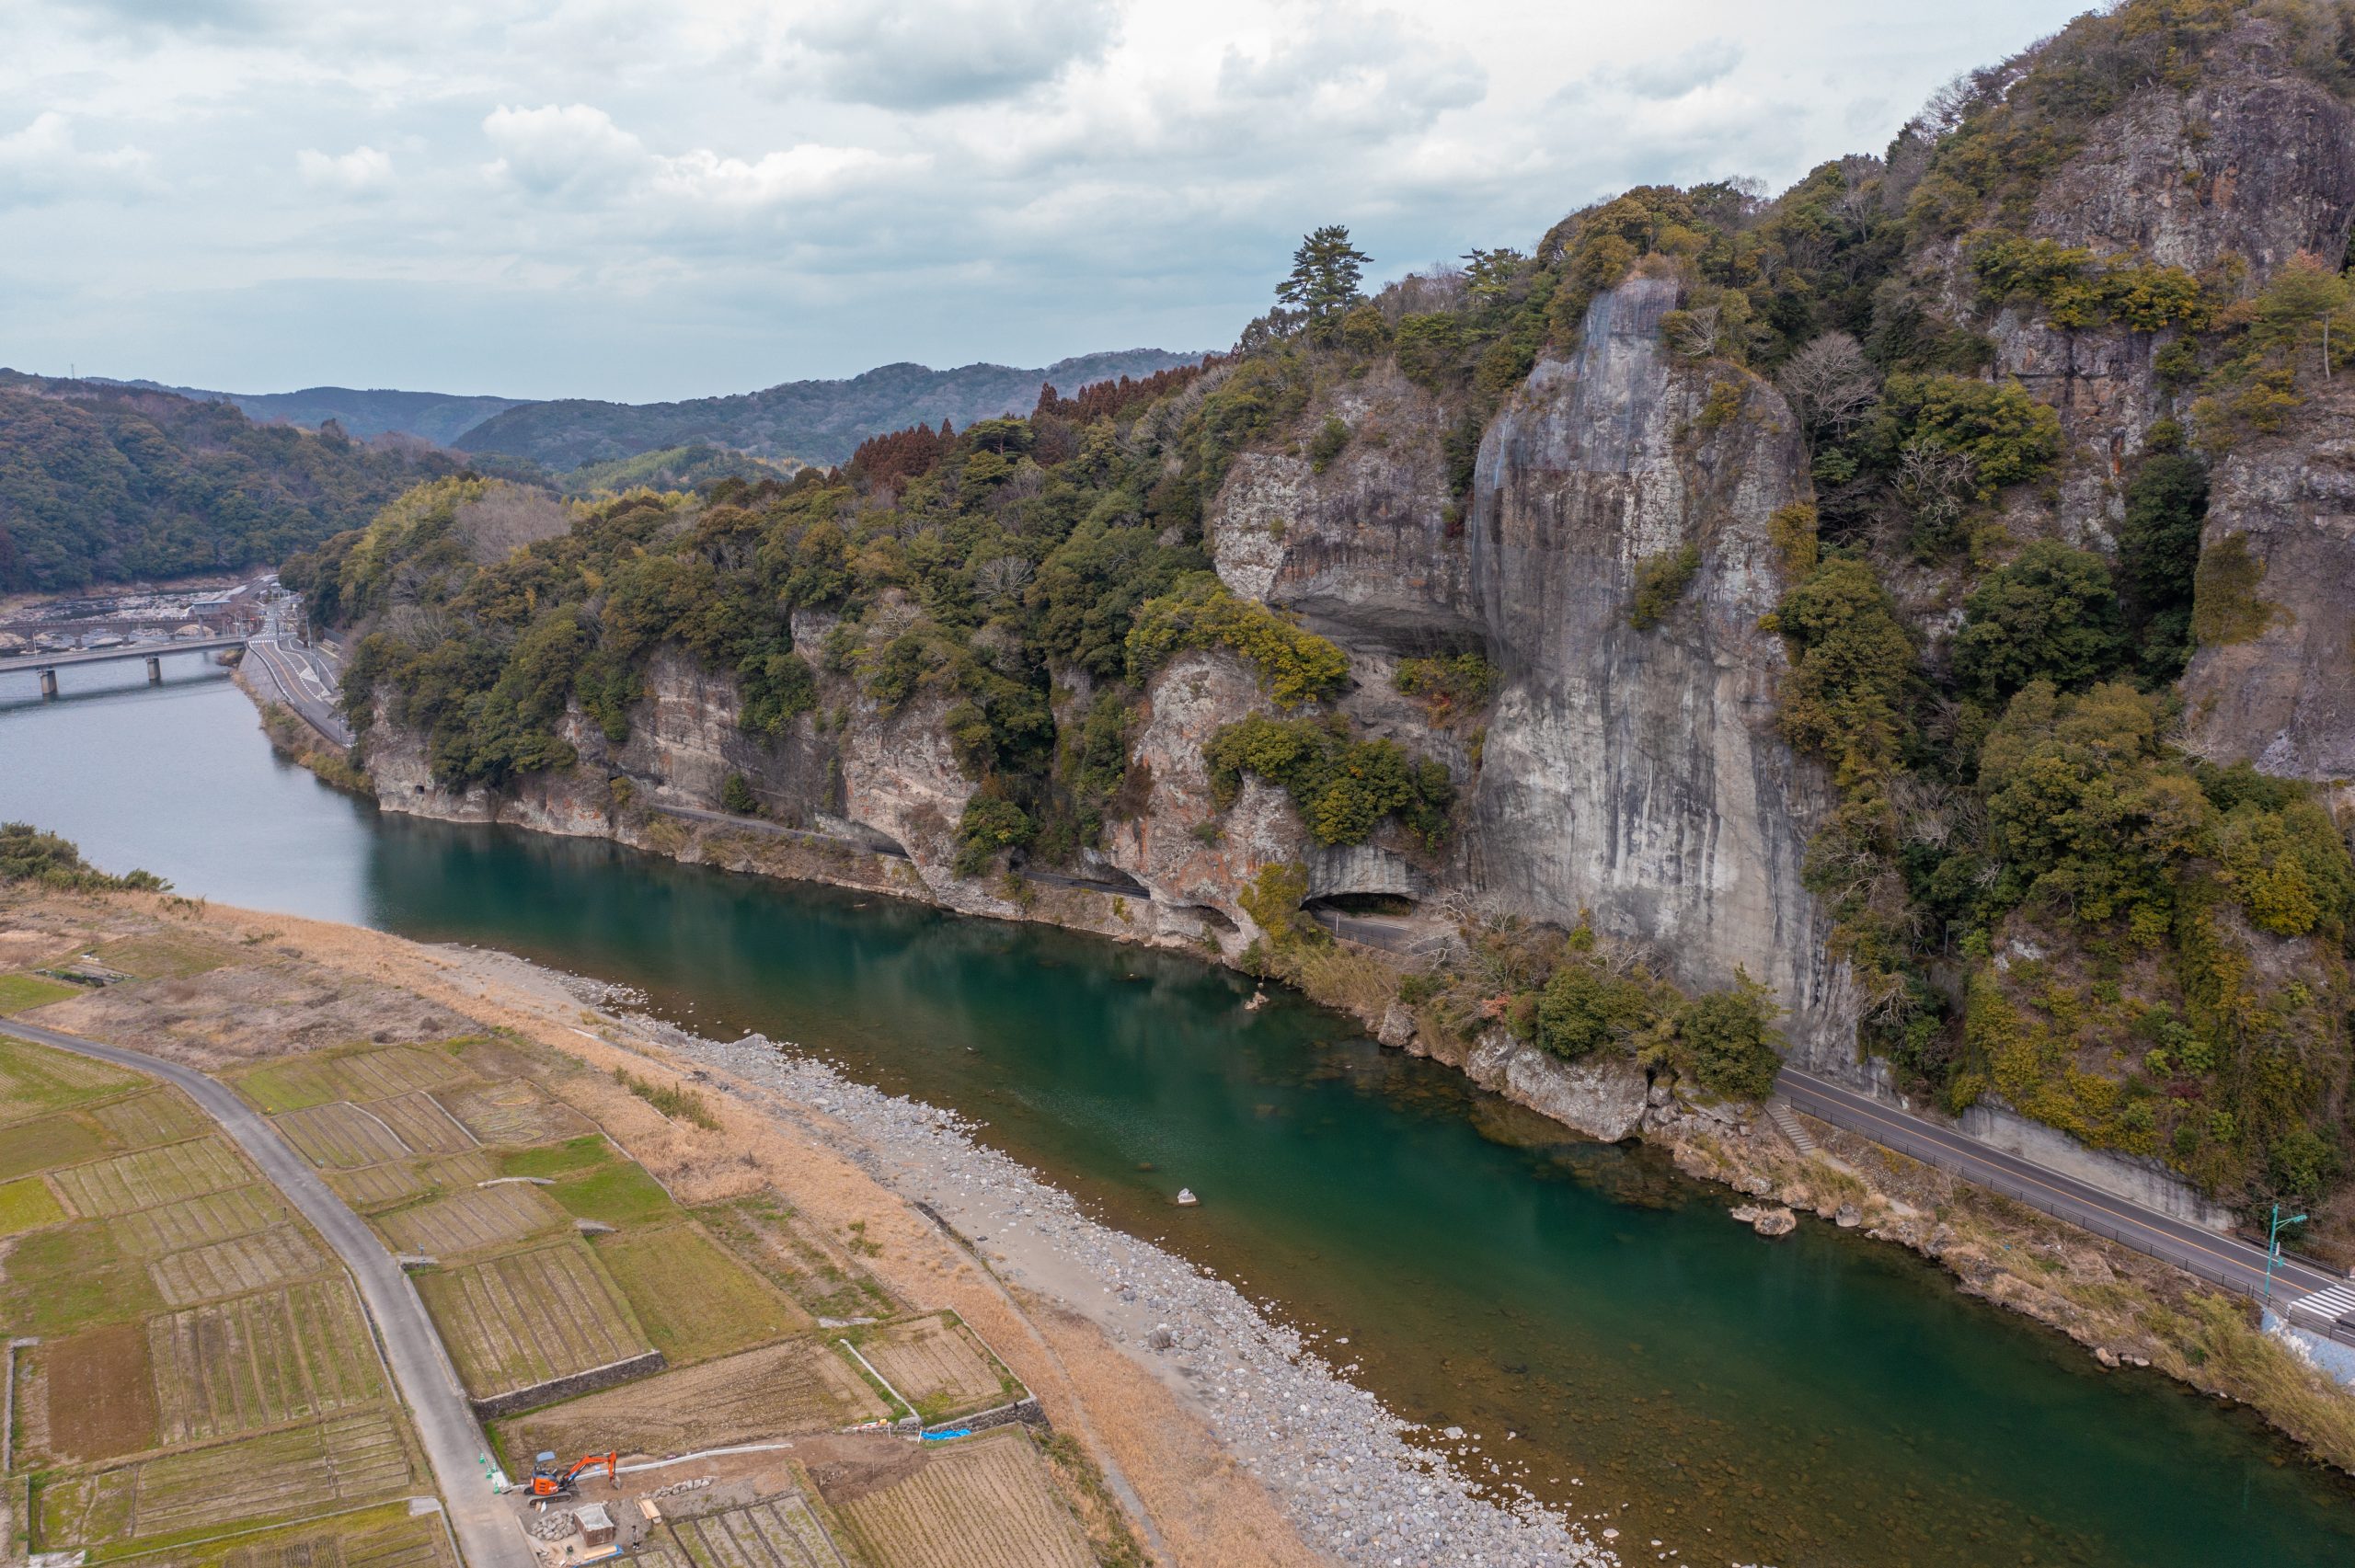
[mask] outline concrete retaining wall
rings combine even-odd
[[[1959,1121],[1959,1131],[1986,1144],[2058,1172],[2110,1195],[2220,1233],[2230,1233],[2235,1219],[2230,1211],[2211,1203],[2154,1160],[2095,1150],[2058,1129],[2024,1116],[1992,1096],[1968,1108]]]
[[[473,1399],[469,1402],[478,1419],[488,1420],[608,1388],[663,1369],[667,1363],[661,1351],[651,1350],[642,1355],[500,1395]]]
[[[1046,1428],[1050,1425],[1035,1397],[1027,1397],[968,1417],[936,1423],[922,1428],[923,1435],[929,1436],[947,1432],[966,1431],[977,1432],[1007,1425],[1020,1423]]]

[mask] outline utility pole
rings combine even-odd
[[[2280,1235],[2287,1227],[2305,1222],[2307,1216],[2302,1214],[2284,1219],[2280,1212],[2280,1206],[2277,1203],[2272,1206],[2264,1288],[2264,1304],[2269,1310],[2270,1303],[2270,1286],[2274,1269],[2281,1255]]]

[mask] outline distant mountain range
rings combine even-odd
[[[762,391],[669,403],[632,405],[581,399],[532,401],[493,396],[324,386],[286,393],[239,394],[130,380],[110,384],[234,405],[251,419],[314,429],[332,418],[355,441],[402,432],[460,452],[524,458],[556,473],[684,446],[711,445],[773,461],[793,458],[814,464],[840,464],[867,436],[947,419],[960,428],[981,418],[1031,410],[1043,382],[1069,395],[1083,385],[1199,362],[1203,354],[1141,349],[1084,355],[1037,369],[978,363],[941,372],[911,362],[886,365],[849,379],[789,382]]]

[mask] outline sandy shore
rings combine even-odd
[[[1174,1564],[1465,1565],[1468,1568],[1617,1563],[1612,1543],[1530,1500],[1499,1502],[1463,1468],[1480,1451],[1457,1442],[1458,1459],[1417,1444],[1417,1432],[1227,1284],[1168,1252],[1085,1218],[1073,1197],[981,1142],[950,1113],[853,1082],[810,1056],[763,1039],[708,1041],[634,1011],[626,995],[492,950],[423,945],[366,930],[213,907],[200,918],[214,933],[245,940],[261,933],[281,951],[419,996],[488,1026],[510,1029],[599,1069],[664,1067],[713,1091],[721,1126],[711,1132],[669,1121],[618,1089],[598,1117],[684,1202],[705,1202],[765,1185],[838,1234],[856,1223],[879,1252],[867,1265],[906,1299],[956,1308],[1038,1393],[1051,1420],[1087,1448],[1160,1562]]]

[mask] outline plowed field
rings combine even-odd
[[[159,1257],[149,1265],[149,1272],[167,1306],[181,1307],[210,1299],[258,1291],[320,1272],[327,1262],[305,1233],[286,1224],[251,1234]]]
[[[158,1316],[145,1325],[164,1446],[224,1436],[367,1405],[382,1397],[385,1390],[376,1350],[348,1283],[338,1276]]]
[[[919,1472],[838,1505],[878,1568],[1094,1568],[1095,1559],[1076,1521],[1052,1485],[1025,1431],[1009,1426],[936,1450]]]
[[[532,1185],[504,1183],[486,1187],[468,1187],[436,1200],[385,1215],[376,1226],[393,1250],[442,1258],[507,1245],[566,1223],[566,1217]]]
[[[128,1153],[56,1172],[52,1180],[75,1213],[87,1218],[122,1214],[238,1185],[249,1179],[248,1173],[222,1140],[208,1137]]]
[[[622,1298],[582,1243],[569,1241],[417,1276],[419,1288],[469,1393],[479,1398],[531,1387],[557,1378],[635,1356],[651,1348]]]

